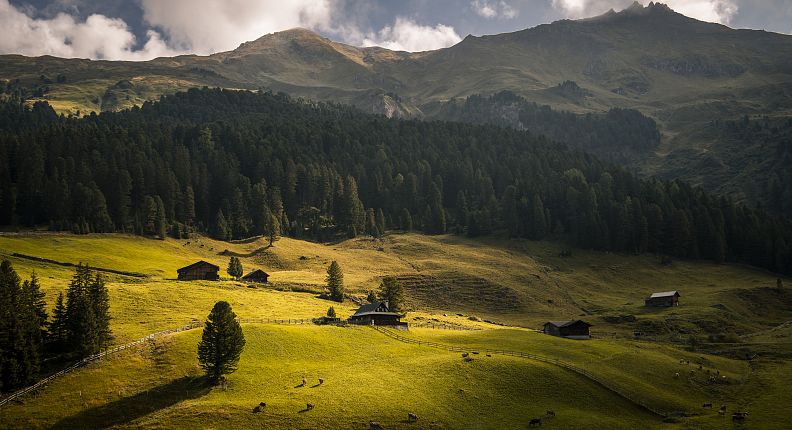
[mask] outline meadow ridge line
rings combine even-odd
[[[32,261],[41,262],[66,267],[77,267],[77,264],[66,262],[62,262],[55,260],[40,257],[32,256],[14,252],[10,256]],[[148,275],[140,273],[103,268],[91,266],[86,266],[90,269],[96,271],[103,272],[125,276],[139,278],[147,278]]]
[[[517,357],[529,359],[557,366],[566,369],[583,377],[652,414],[664,419],[668,418],[671,414],[659,411],[648,405],[640,401],[634,399],[629,395],[615,388],[610,386],[598,377],[585,370],[560,360],[518,351],[500,350],[495,350],[487,348],[475,348],[451,345],[408,338],[383,327],[368,326],[379,332],[400,342],[443,349],[456,352],[479,351],[492,354]]]

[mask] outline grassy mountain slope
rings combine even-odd
[[[325,245],[284,238],[268,250],[261,239],[228,244],[203,238],[159,241],[121,235],[18,234],[0,236],[0,249],[24,278],[34,271],[39,275],[49,305],[66,285],[73,271],[61,266],[9,256],[14,252],[69,262],[85,261],[97,267],[146,273],[144,279],[110,275],[112,325],[118,344],[204,317],[216,300],[228,300],[241,318],[307,318],[322,315],[331,303],[317,298],[327,265],[333,258],[341,262],[350,295],[363,296],[384,274],[404,276],[411,323],[436,322],[470,329],[454,331],[413,328],[407,336],[454,345],[522,351],[558,359],[582,367],[658,409],[685,412],[691,425],[718,429],[726,422],[711,411],[701,412],[700,403],[710,401],[752,411],[752,422],[765,428],[782,428],[785,420],[766,404],[784,405],[783,393],[772,388],[789,369],[783,351],[792,349],[783,329],[767,330],[790,318],[763,286],[775,281],[768,274],[736,266],[679,263],[673,269],[659,266],[653,259],[576,251],[569,257],[557,257],[560,247],[553,243],[492,240],[482,243],[449,236],[389,235],[380,240],[360,239]],[[400,343],[370,329],[244,324],[248,345],[228,391],[205,388],[194,377],[200,374],[194,354],[200,331],[171,335],[71,374],[24,401],[1,408],[2,422],[12,428],[70,428],[111,424],[118,428],[302,427],[319,428],[364,427],[370,419],[390,428],[523,428],[528,420],[553,408],[559,417],[544,424],[564,428],[651,428],[662,425],[659,420],[586,380],[555,367],[516,358],[478,355],[468,364],[457,353]],[[675,321],[695,330],[715,302],[727,305],[729,318],[749,335],[738,346],[761,352],[751,363],[733,358],[728,347],[720,357],[701,351],[689,352],[672,343],[636,341],[617,323],[608,323],[602,316],[634,313],[640,321]],[[270,272],[273,285],[252,289],[235,282],[174,282],[175,268],[201,258],[225,267],[230,254],[239,255],[247,272],[257,266]],[[527,329],[472,321],[466,316],[473,313],[483,318],[532,327],[547,319],[583,317],[595,323],[596,340],[581,342],[548,337]],[[683,291],[683,306],[673,310],[643,311],[640,305],[645,292],[673,287]],[[728,376],[723,384],[707,384],[707,370]],[[349,301],[335,307],[344,318],[357,307]],[[403,423],[409,411],[422,416],[417,426]],[[268,403],[267,414],[252,414],[252,408],[262,400]],[[295,388],[304,374],[309,378],[309,388]],[[318,406],[311,412],[299,412],[308,401]],[[424,294],[420,286],[430,285],[434,294]],[[320,376],[327,382],[319,387],[311,387]],[[690,359],[692,366],[680,364],[680,359]],[[415,284],[416,276],[430,276]]]

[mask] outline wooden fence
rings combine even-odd
[[[585,378],[647,411],[659,417],[664,418],[672,416],[673,414],[661,411],[635,398],[628,393],[614,386],[601,377],[593,374],[586,370],[563,361],[553,358],[517,351],[483,348],[472,348],[468,346],[461,346],[445,344],[440,343],[409,338],[386,328],[373,326],[374,329],[392,338],[401,342],[458,352],[468,352],[503,355],[524,358],[542,362],[560,367],[577,374]]]
[[[0,407],[25,395],[40,389],[56,379],[61,377],[92,362],[99,360],[109,355],[114,354],[144,343],[152,339],[169,334],[191,330],[202,326],[202,322],[194,322],[185,326],[150,334],[136,341],[122,345],[113,348],[90,356],[83,359],[71,366],[45,378],[30,386],[14,393],[0,400]]]

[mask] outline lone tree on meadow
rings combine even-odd
[[[339,264],[334,260],[330,265],[327,271],[327,276],[326,278],[328,294],[331,300],[343,302],[344,291],[343,278],[343,273]]]
[[[237,257],[233,256],[230,259],[229,264],[226,272],[236,280],[239,280],[242,276],[244,274],[242,265],[240,261]]]
[[[276,216],[269,211],[265,215],[265,235],[269,242],[269,247],[272,247],[275,241],[279,240],[280,236],[281,227],[280,222]]]
[[[206,374],[213,382],[217,382],[222,375],[233,373],[236,369],[245,344],[245,339],[240,325],[229,303],[224,301],[220,301],[215,304],[206,321],[201,341],[198,346],[198,357],[201,367],[205,370]]]
[[[389,310],[393,312],[399,312],[402,310],[403,300],[403,287],[396,277],[386,277],[381,281],[379,297],[384,301],[387,301]]]
[[[336,318],[336,312],[333,306],[330,306],[328,310],[326,316],[330,318]]]

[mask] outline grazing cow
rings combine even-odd
[[[547,410],[546,415],[549,417],[555,417],[556,415],[554,411],[552,410]]]
[[[747,418],[748,414],[747,412],[736,412],[732,414],[732,420],[735,421],[739,422],[743,421]]]
[[[324,379],[323,378],[319,378],[318,381],[319,381],[319,385],[322,385],[324,383]]]
[[[310,410],[314,409],[315,405],[312,403],[307,403],[306,408],[306,410],[310,411]]]
[[[369,426],[370,430],[382,430],[383,428],[379,423],[374,421],[370,421],[369,424]]]
[[[306,386],[307,384],[307,380],[305,376],[303,376],[302,381],[302,386]]]
[[[264,412],[264,411],[266,407],[266,403],[265,402],[261,402],[253,409],[253,413],[255,413]]]
[[[702,408],[710,408],[711,410],[712,406],[712,403],[710,402],[706,402],[708,403],[703,403]]]
[[[542,422],[540,418],[534,418],[529,421],[529,427],[534,427],[541,426]]]
[[[492,355],[490,354],[486,354],[487,357],[492,357]]]
[[[462,353],[462,357],[465,358],[467,358],[469,355],[469,353]]]
[[[418,421],[418,415],[410,412],[409,414],[408,412],[408,421],[410,422],[414,422]]]

